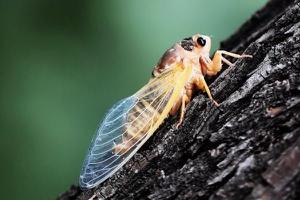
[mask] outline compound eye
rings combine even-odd
[[[197,40],[198,45],[203,46],[201,47],[205,46],[206,42],[206,41],[203,37],[199,37]]]

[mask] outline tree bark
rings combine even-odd
[[[169,117],[148,141],[124,167],[113,176],[95,189],[82,192],[77,186],[73,186],[58,198],[62,200],[71,199],[88,199],[95,194],[101,199],[235,199],[300,199],[300,79],[300,0],[271,0],[267,5],[256,13],[234,34],[221,44],[222,49],[240,53],[246,49],[245,53],[253,55],[253,59],[238,60],[233,66],[223,70],[217,78],[210,80],[210,87],[213,95],[220,104],[218,108],[208,99],[207,95],[199,92],[188,106],[184,122],[179,129],[174,128],[179,117]]]

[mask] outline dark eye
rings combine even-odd
[[[203,47],[204,45],[205,47],[206,41],[204,38],[200,37],[197,39],[197,43],[201,46]]]

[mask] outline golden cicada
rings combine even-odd
[[[97,131],[84,162],[79,181],[81,188],[85,189],[92,188],[101,183],[111,176],[129,160],[147,140],[170,114],[175,115],[180,109],[180,118],[177,127],[182,123],[186,105],[192,98],[193,91],[199,89],[207,93],[208,96],[217,106],[218,104],[212,97],[204,77],[206,75],[210,76],[215,75],[221,70],[222,62],[231,65],[233,64],[221,55],[227,55],[235,58],[252,57],[249,55],[240,55],[220,50],[216,51],[212,60],[210,59],[209,54],[211,46],[211,41],[210,37],[204,35],[196,34],[177,43],[165,52],[152,72],[152,77],[148,83],[133,95],[122,100],[117,103],[109,110]]]

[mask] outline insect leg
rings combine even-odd
[[[175,102],[170,112],[170,115],[174,116],[175,115],[176,115],[181,105],[181,101],[182,97],[180,96]]]
[[[226,55],[236,58],[246,58],[244,57],[252,58],[252,55],[242,54],[242,55],[230,52],[223,50],[219,50],[216,52],[220,52],[218,53]]]
[[[210,75],[214,75],[216,74],[221,70],[222,66],[222,62],[223,62],[230,66],[233,65],[231,62],[222,56],[223,54],[226,55],[236,58],[246,58],[244,57],[252,58],[252,56],[250,55],[245,55],[247,54],[241,55],[229,52],[222,50],[217,50],[215,54],[214,55],[212,62],[207,64],[206,69],[207,67],[207,74]]]
[[[204,90],[207,94],[208,96],[213,102],[216,106],[220,106],[219,105],[213,98],[210,92],[210,90],[205,80],[203,75],[201,75],[199,79],[196,83],[197,87],[202,90],[204,89]]]
[[[181,110],[179,122],[177,123],[176,128],[177,128],[182,124],[184,117],[186,105],[189,99],[187,95],[185,93],[181,99]]]
[[[223,57],[221,57],[221,60],[229,66],[232,66],[234,64],[230,62],[230,61]]]
[[[97,198],[97,196],[95,193],[93,196],[88,199],[89,200],[94,200],[96,196]]]

